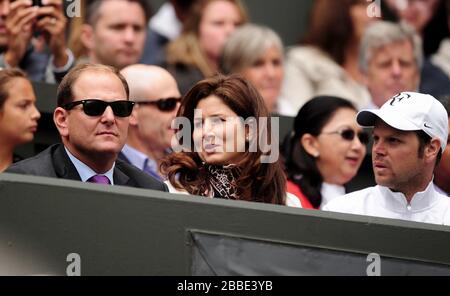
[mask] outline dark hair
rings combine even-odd
[[[419,158],[423,158],[424,154],[425,146],[431,143],[432,138],[422,130],[418,130],[414,131],[419,141],[419,143],[418,154]],[[436,167],[439,163],[442,157],[442,151],[440,148],[436,159],[435,166]]]
[[[209,96],[213,95],[219,98],[240,117],[246,119],[252,117],[257,119],[270,116],[261,96],[252,85],[239,75],[224,76],[217,75],[199,82],[183,97],[177,116],[187,118],[191,124],[190,136],[193,132],[194,110],[200,101]],[[247,147],[242,160],[237,165],[241,170],[240,175],[236,181],[239,199],[243,200],[279,204],[284,204],[286,179],[279,160],[273,163],[261,163],[260,158],[264,153],[258,148],[256,152],[250,152]],[[161,170],[176,188],[187,190],[190,194],[205,195],[208,188],[206,170],[197,152],[180,152],[171,154],[162,160]],[[267,133],[270,142],[271,127],[269,119]],[[258,141],[259,135],[255,135],[254,140]],[[259,133],[261,126],[257,123]]]
[[[425,57],[429,56],[437,51],[440,45],[442,40],[450,35],[450,32],[448,24],[448,19],[449,15],[445,5],[450,6],[449,1],[444,0],[440,0],[437,6],[434,14],[432,18],[429,22],[424,28],[422,37],[423,43],[423,49]],[[386,1],[381,1],[381,4],[383,19],[398,22],[399,18],[394,11],[393,12],[385,2]]]
[[[307,45],[316,46],[329,55],[334,61],[340,65],[344,63],[348,46],[355,33],[355,29],[353,25],[350,13],[350,7],[361,2],[360,0],[342,0],[338,1],[320,0],[313,1],[314,2],[310,16],[309,25],[309,29],[301,43]]]
[[[13,80],[17,78],[19,78],[28,79],[26,73],[21,70],[17,68],[12,68],[14,69],[10,69],[0,70],[0,110],[2,109],[5,102],[8,98],[10,94],[9,93],[9,89],[8,84]]]
[[[315,158],[307,153],[300,141],[304,134],[310,134],[317,137],[321,132],[323,128],[331,119],[339,109],[347,108],[357,111],[352,103],[344,99],[331,96],[318,96],[307,102],[299,111],[294,122],[293,132],[291,133],[286,153],[286,160],[285,164],[288,175],[288,179],[300,187],[302,192],[316,209],[320,206],[322,199],[320,191],[323,180],[323,178],[316,164]]]
[[[447,0],[446,2],[447,14],[447,18],[450,19],[450,0]]]
[[[90,24],[88,25],[94,26],[98,20],[99,16],[99,10],[102,4],[106,4],[107,0],[86,0],[85,17],[85,23]],[[141,6],[145,14],[145,23],[147,23],[152,13],[151,7],[150,6],[147,0],[124,0],[122,1],[135,2]]]
[[[57,91],[57,106],[61,107],[68,103],[72,102],[74,98],[73,90],[73,86],[77,80],[84,72],[95,71],[106,72],[115,75],[119,78],[122,83],[126,93],[127,99],[129,99],[129,88],[125,78],[120,73],[117,69],[111,66],[104,65],[100,64],[88,64],[81,64],[74,67],[63,79],[59,85]]]

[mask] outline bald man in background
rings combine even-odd
[[[158,170],[160,160],[166,155],[171,152],[170,144],[174,132],[171,128],[171,122],[175,117],[180,104],[181,96],[176,82],[170,73],[159,67],[139,64],[129,66],[123,69],[121,73],[128,82],[130,90],[130,99],[137,103],[130,117],[130,122],[127,142],[119,156],[119,158],[139,168],[157,179],[161,180]]]

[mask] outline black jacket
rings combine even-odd
[[[12,173],[58,178],[82,181],[75,167],[66,152],[62,144],[56,144],[51,146],[42,152],[35,156],[16,163],[9,167],[5,172]],[[117,158],[113,175],[115,185],[119,185],[139,188],[143,188],[164,191],[168,191],[167,186],[163,183],[155,179],[131,165]]]

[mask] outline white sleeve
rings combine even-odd
[[[287,192],[286,195],[286,200],[285,205],[291,207],[302,208],[302,206],[300,200],[296,196],[292,194]]]

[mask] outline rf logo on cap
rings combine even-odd
[[[392,98],[392,99],[390,103],[391,107],[392,105],[393,107],[396,102],[400,102],[404,99],[408,99],[412,96],[410,94],[406,93],[400,93],[396,95]]]

